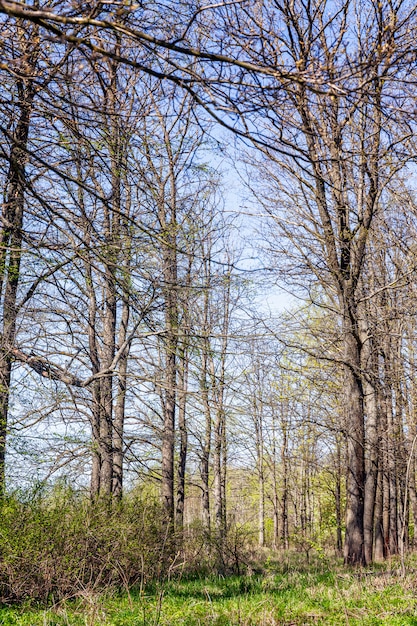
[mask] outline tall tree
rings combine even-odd
[[[408,38],[408,27],[399,15],[403,7],[395,9],[389,4],[360,3],[361,20],[348,47],[346,40],[353,5],[347,2],[340,11],[331,11],[325,3],[318,2],[308,6],[285,3],[277,10],[266,10],[258,26],[277,23],[284,25],[275,52],[280,59],[286,50],[298,69],[300,80],[297,84],[281,81],[273,97],[268,91],[258,99],[259,106],[271,112],[270,134],[277,128],[279,144],[286,145],[287,155],[281,157],[267,152],[272,166],[267,168],[270,182],[267,193],[261,192],[265,207],[273,215],[282,234],[293,243],[296,263],[316,279],[331,298],[335,298],[342,323],[344,382],[346,401],[345,429],[348,449],[346,532],[344,553],[346,563],[364,563],[365,428],[364,417],[364,381],[362,371],[363,344],[359,328],[358,287],[363,271],[365,255],[374,218],[381,206],[381,199],[393,175],[406,164],[409,147],[409,126],[405,116],[392,116],[390,104],[397,99],[406,108],[408,101],[400,96],[390,81],[402,38]],[[303,75],[318,71],[327,75],[327,87],[318,93],[303,82]],[[358,53],[360,60],[357,76],[340,83],[340,71]],[[291,271],[290,258],[287,250],[286,257],[287,268]],[[276,164],[278,173],[274,174],[272,163]],[[392,150],[393,141],[399,149]]]

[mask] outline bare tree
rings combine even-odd
[[[267,190],[258,188],[264,205],[275,218],[282,234],[291,240],[297,265],[317,280],[329,297],[336,301],[342,324],[343,354],[339,356],[344,368],[346,403],[346,432],[348,447],[348,474],[345,552],[346,563],[364,563],[364,497],[365,475],[364,385],[361,359],[363,344],[359,329],[358,292],[371,228],[390,180],[406,164],[409,145],[409,125],[406,116],[392,116],[391,109],[393,101],[406,109],[407,103],[391,85],[389,78],[395,70],[400,38],[408,38],[410,22],[404,23],[390,5],[361,4],[361,19],[351,47],[346,45],[347,26],[354,6],[348,3],[330,15],[322,2],[306,7],[285,3],[277,10],[284,27],[279,39],[303,75],[317,70],[327,72],[328,88],[318,95],[302,82],[287,84],[282,81],[275,100],[268,92],[257,101],[273,115],[268,129],[286,149],[287,155],[281,158],[269,152],[268,174],[276,185],[267,184]],[[332,82],[349,63],[354,51],[359,51],[361,62],[356,76],[337,86]],[[259,29],[271,15],[278,19],[277,12],[272,10],[259,17]],[[291,257],[284,245],[287,267],[291,276]],[[281,93],[288,99],[288,106],[280,97]],[[272,165],[275,161],[277,168],[275,175]]]

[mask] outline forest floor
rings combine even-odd
[[[173,580],[128,593],[98,595],[87,591],[77,599],[60,603],[47,609],[37,608],[31,605],[0,608],[0,624],[6,626],[245,626],[357,625],[370,626],[385,624],[394,626],[417,625],[417,558],[408,558],[406,575],[402,577],[398,562],[392,561],[381,566],[360,570],[347,570],[338,562],[324,559],[308,564],[288,560],[284,563],[268,561],[263,574],[219,578],[215,576],[190,580]]]

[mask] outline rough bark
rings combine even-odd
[[[379,373],[377,369],[376,350],[367,319],[367,311],[363,309],[361,317],[361,336],[362,350],[361,354],[363,377],[364,403],[366,418],[365,468],[364,501],[364,556],[366,564],[370,564],[373,559],[374,533],[374,516],[378,469],[379,443],[378,412],[377,391],[376,387]]]
[[[179,449],[178,469],[177,471],[178,479],[176,509],[176,528],[180,531],[182,531],[184,524],[185,494],[186,465],[187,461],[188,441],[188,435],[186,415],[187,415],[187,398],[188,370],[189,364],[187,347],[183,344],[179,354],[178,373],[179,382],[178,387],[178,423],[180,444]]]
[[[282,477],[281,508],[281,538],[282,546],[286,551],[289,547],[289,534],[288,511],[289,485],[289,474],[288,451],[288,432],[286,423],[282,422],[282,436],[281,455]]]
[[[127,380],[128,355],[129,351],[127,347],[120,359],[117,376],[117,392],[114,413],[113,444],[113,481],[112,492],[115,498],[121,498],[123,493],[123,472],[124,450],[124,433],[125,411]],[[128,300],[129,294],[125,293],[118,337],[118,346],[119,348],[126,343],[130,312],[130,308]]]
[[[384,547],[383,515],[383,483],[382,460],[380,458],[380,465],[377,478],[377,486],[374,517],[375,521],[374,542],[374,560],[377,562],[382,562],[385,556]]]
[[[200,464],[200,471],[202,483],[202,518],[203,526],[208,533],[210,533],[211,524],[210,507],[209,468],[210,468],[211,442],[212,422],[209,398],[208,367],[208,353],[209,349],[207,336],[205,336],[202,351],[202,369],[200,382],[200,386],[202,394],[203,409],[205,421],[205,430],[202,445]]]
[[[175,440],[175,429],[177,370],[176,362],[177,342],[177,330],[178,326],[176,296],[174,291],[176,282],[176,262],[168,256],[164,261],[165,271],[165,314],[166,334],[165,382],[166,388],[164,396],[164,417],[162,443],[162,500],[168,523],[174,524],[175,503],[174,496],[174,462]]]
[[[336,439],[336,469],[335,500],[336,522],[336,543],[337,553],[341,556],[343,553],[342,520],[342,500],[341,496],[342,486],[342,474],[341,451],[341,443],[338,436]]]
[[[357,338],[348,327],[345,331],[345,359],[349,365],[345,367],[345,378],[344,383],[346,398],[347,413],[346,418],[347,448],[347,482],[346,531],[344,547],[344,558],[346,564],[364,564],[364,489],[364,478],[365,474],[364,459],[364,429],[363,394],[362,381],[360,375],[360,361]]]
[[[26,150],[29,136],[31,117],[36,90],[34,79],[39,49],[38,27],[34,27],[31,37],[35,43],[25,41],[24,33],[20,33],[22,73],[31,78],[16,78],[17,102],[17,121],[12,135],[9,166],[4,189],[4,203],[2,207],[0,239],[0,296],[2,296],[2,330],[0,338],[0,495],[5,489],[5,461],[11,376],[18,310],[16,306],[22,253],[23,228],[25,197],[25,169],[28,158]]]

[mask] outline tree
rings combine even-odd
[[[34,26],[27,29],[21,24],[14,30],[17,40],[16,61],[20,67],[21,74],[16,76],[13,87],[17,97],[13,118],[8,123],[13,127],[10,136],[9,169],[5,177],[1,223],[0,270],[0,295],[2,300],[3,324],[1,339],[0,368],[0,492],[4,491],[5,469],[5,456],[12,363],[11,349],[14,345],[16,331],[17,307],[17,292],[20,273],[25,195],[25,169],[27,161],[26,147],[29,139],[30,123],[36,90],[33,78],[25,79],[25,74],[36,75],[39,52],[38,28]]]
[[[330,12],[322,2],[307,7],[284,3],[279,10],[271,12],[271,20],[278,12],[285,27],[279,37],[282,47],[275,52],[282,56],[284,49],[299,69],[300,81],[295,84],[282,82],[274,95],[260,95],[257,105],[271,112],[270,133],[276,133],[278,143],[286,146],[287,154],[281,158],[268,151],[270,166],[266,165],[270,182],[258,194],[282,233],[293,244],[297,266],[316,279],[330,298],[335,300],[342,322],[343,353],[340,358],[344,368],[346,403],[346,431],[348,450],[348,474],[345,553],[345,562],[364,563],[364,508],[365,464],[364,384],[361,359],[363,347],[359,326],[358,292],[372,225],[390,181],[406,163],[409,147],[409,125],[405,116],[392,116],[391,105],[400,97],[390,81],[392,74],[403,70],[396,66],[400,40],[408,36],[410,22],[404,23],[390,5],[370,5],[361,3],[361,23],[348,47],[346,41],[352,5],[346,2],[341,11]],[[301,81],[303,75],[317,69],[328,76],[328,88],[318,95]],[[357,75],[335,85],[333,81],[357,52],[360,59]],[[290,259],[287,253],[286,263],[291,273]],[[400,105],[407,109],[407,99]],[[287,104],[280,98],[284,93]]]

